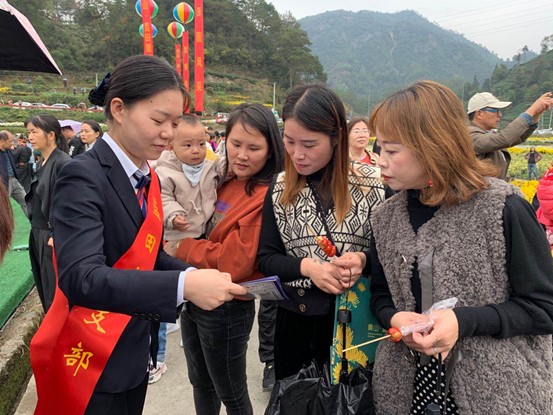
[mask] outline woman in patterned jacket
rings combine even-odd
[[[287,97],[283,107],[285,159],[285,171],[278,176],[267,192],[263,206],[261,237],[258,251],[259,269],[265,276],[278,275],[290,300],[279,302],[276,321],[274,353],[276,380],[295,374],[314,359],[321,365],[329,360],[329,351],[332,344],[336,298],[349,287],[357,283],[362,274],[368,276],[369,262],[368,252],[371,234],[369,219],[374,208],[384,200],[384,192],[379,169],[363,163],[349,161],[346,113],[343,104],[334,92],[320,85],[305,85],[297,88]],[[329,261],[329,256],[316,243],[315,236],[326,236],[342,254],[337,262]]]

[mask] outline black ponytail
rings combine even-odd
[[[92,89],[89,93],[88,100],[94,105],[100,106],[104,106],[107,94],[109,87],[109,81],[112,73],[107,73],[102,80],[102,82],[96,87]]]
[[[104,113],[108,121],[113,119],[110,107],[111,101],[115,98],[121,99],[125,105],[129,107],[140,101],[148,98],[166,90],[179,89],[184,98],[184,105],[183,112],[189,106],[190,98],[184,87],[180,76],[175,69],[165,61],[155,56],[137,55],[125,59],[115,68],[112,74],[106,75],[100,85],[92,90],[88,97],[91,103],[104,106]]]

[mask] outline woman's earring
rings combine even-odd
[[[428,187],[433,187],[433,182],[430,178],[427,183],[428,183]]]

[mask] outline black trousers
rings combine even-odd
[[[52,304],[54,298],[56,287],[56,278],[52,260],[52,248],[47,244],[51,234],[50,230],[37,228],[31,228],[29,243],[29,253],[32,271],[38,294],[45,312],[49,309]]]
[[[19,182],[20,182],[24,189],[27,194],[30,190],[30,186],[32,178],[32,173],[33,173],[31,164],[29,163],[25,163],[24,166],[20,166],[16,167]]]
[[[148,383],[148,374],[146,371],[144,381],[133,389],[118,393],[114,393],[94,392],[90,400],[84,415],[141,415],[143,411]]]
[[[276,379],[279,380],[297,373],[304,365],[308,366],[314,358],[322,369],[323,363],[328,363],[330,359],[330,347],[333,341],[334,309],[326,315],[318,316],[308,316],[283,309],[279,307],[277,312],[275,336],[275,371]]]
[[[258,331],[259,345],[258,352],[260,361],[263,363],[274,361],[274,343],[276,319],[278,304],[276,301],[261,300],[260,303],[258,313]]]

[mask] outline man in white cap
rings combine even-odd
[[[543,112],[553,107],[552,92],[547,92],[539,98],[526,110],[499,132],[497,129],[502,117],[501,110],[510,106],[512,102],[501,101],[489,92],[482,92],[474,95],[468,102],[468,116],[470,121],[469,130],[473,143],[474,150],[479,158],[491,160],[500,170],[498,174],[499,178],[506,179],[511,157],[506,148],[525,142],[537,127],[537,123]]]
[[[69,149],[68,152],[69,156],[73,158],[74,157],[84,152],[85,150],[85,146],[80,137],[81,123],[76,121],[70,120],[59,120],[60,125],[62,134],[67,141]]]

